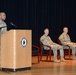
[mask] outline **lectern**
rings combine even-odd
[[[1,40],[1,66],[2,70],[4,70],[15,71],[13,72],[27,69],[31,69],[31,59],[32,53],[31,55],[32,51],[31,53],[32,49],[32,38],[31,40],[32,36],[32,31],[30,30],[11,30],[7,32],[3,34],[2,33]]]

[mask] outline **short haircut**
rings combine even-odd
[[[44,32],[47,30],[48,30],[50,29],[46,28],[45,27]]]
[[[68,27],[64,27],[63,30],[64,32],[64,29],[68,29]]]

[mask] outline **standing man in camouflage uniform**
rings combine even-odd
[[[44,45],[45,45],[50,46],[53,51],[54,55],[54,62],[61,62],[58,60],[57,59],[57,50],[61,50],[60,51],[61,60],[62,62],[67,61],[63,58],[64,56],[63,47],[53,42],[49,36],[48,37],[49,31],[49,29],[47,27],[44,31],[44,35],[40,38],[40,40],[43,44]],[[49,48],[45,46],[44,47],[44,49],[48,50]]]
[[[1,30],[0,35],[6,32],[7,30],[7,26],[5,22],[4,22],[6,18],[6,14],[4,12],[0,12],[0,28]]]
[[[59,37],[60,42],[61,40],[62,45],[66,45],[70,46],[70,47],[72,50],[72,57],[73,55],[72,59],[75,60],[76,58],[75,53],[76,55],[76,43],[72,42],[71,41],[70,36],[68,34],[68,28],[66,27],[63,28],[63,32]],[[64,47],[65,49],[65,46]]]
[[[1,64],[1,36],[3,33],[7,32],[7,26],[5,22],[4,21],[6,18],[6,14],[4,12],[0,12],[0,66]]]

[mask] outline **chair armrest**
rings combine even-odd
[[[40,48],[38,46],[32,45],[32,47],[37,48],[39,51]]]

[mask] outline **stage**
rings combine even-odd
[[[45,61],[46,57],[45,59],[45,56],[43,56],[42,60],[38,65],[37,60],[37,56],[33,56],[32,59],[32,66],[31,70],[22,71],[16,72],[7,72],[9,71],[4,72],[0,71],[0,75],[76,75],[76,60],[67,60],[67,62],[55,63],[53,61],[53,55],[52,57],[52,61]],[[66,57],[67,59],[69,58],[67,57]]]

